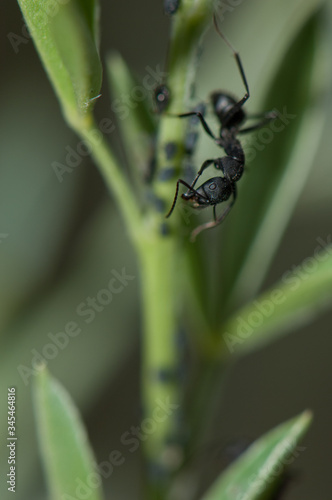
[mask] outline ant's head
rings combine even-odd
[[[246,118],[246,114],[241,107],[232,114],[232,110],[237,102],[232,96],[226,93],[219,91],[211,93],[211,99],[213,107],[213,111],[218,118],[221,126],[228,129],[233,128],[233,127],[238,128]]]
[[[206,206],[216,205],[217,204],[227,200],[230,196],[232,192],[231,182],[225,178],[221,177],[215,177],[210,179],[205,182],[197,189],[189,190],[185,193],[182,194],[182,198],[188,201],[192,204],[193,208],[202,208]]]

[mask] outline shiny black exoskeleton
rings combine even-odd
[[[230,43],[218,28],[216,19],[214,15],[214,24],[217,31],[232,51],[234,56],[246,91],[243,97],[239,101],[224,91],[215,91],[210,95],[213,111],[220,124],[220,131],[218,137],[214,135],[201,112],[195,111],[176,115],[181,118],[196,116],[199,120],[205,131],[225,152],[227,156],[215,159],[209,159],[204,162],[193,181],[190,185],[182,179],[177,180],[176,192],[172,206],[166,217],[172,214],[177,200],[180,183],[189,189],[180,196],[185,200],[189,202],[193,208],[203,208],[207,206],[213,206],[214,220],[197,227],[192,234],[192,241],[203,230],[214,227],[222,222],[230,211],[236,200],[236,183],[242,176],[245,164],[245,157],[243,149],[236,135],[250,132],[261,127],[271,120],[277,117],[276,113],[272,112],[254,116],[252,118],[259,118],[258,122],[247,128],[240,128],[247,119],[243,106],[250,96],[248,85],[240,57]],[[195,186],[202,173],[212,164],[223,176],[210,178],[195,190]],[[232,196],[231,202],[221,214],[217,217],[216,205],[227,200]]]

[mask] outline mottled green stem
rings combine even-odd
[[[181,306],[181,288],[183,284],[182,247],[178,230],[180,221],[176,212],[165,225],[165,214],[171,205],[174,195],[175,181],[178,177],[182,164],[184,152],[183,148],[185,125],[184,121],[168,115],[180,113],[187,109],[190,85],[194,74],[194,57],[199,39],[212,18],[212,0],[189,1],[183,0],[180,10],[174,16],[169,54],[167,84],[170,91],[171,99],[167,114],[162,115],[157,141],[157,173],[152,187],[155,194],[165,203],[165,212],[161,214],[151,211],[145,219],[147,229],[139,250],[140,256],[143,287],[144,319],[142,362],[143,366],[142,379],[144,418],[154,418],[161,401],[169,409],[164,411],[165,419],[156,423],[154,430],[144,443],[145,453],[149,470],[149,485],[148,498],[156,499],[165,497],[165,490],[170,476],[182,462],[183,430],[179,427],[183,419],[182,389],[179,375],[180,371],[181,356],[178,339],[179,333],[179,310]],[[176,153],[171,159],[167,158],[165,147],[169,143],[176,145]],[[174,168],[174,178],[164,181],[161,173],[164,169]]]

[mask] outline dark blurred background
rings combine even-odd
[[[64,123],[57,101],[31,41],[27,38],[18,4],[7,0],[1,4],[0,27],[1,31],[0,154],[0,257],[1,349],[0,353],[1,407],[0,421],[2,438],[6,430],[4,400],[7,386],[16,386],[18,402],[18,467],[17,500],[46,499],[46,489],[37,448],[31,401],[31,377],[27,376],[26,386],[18,372],[18,366],[31,366],[32,357],[41,352],[51,333],[60,332],[69,321],[82,322],[82,333],[48,363],[49,369],[69,391],[82,413],[98,462],[105,460],[111,451],[121,447],[120,435],[140,421],[138,388],[139,352],[139,278],[136,260],[117,210],[109,198],[98,172],[87,156],[60,183],[52,167],[53,162],[64,163],[68,148],[76,149],[79,141]],[[224,465],[224,445],[238,439],[254,439],[279,423],[310,407],[314,412],[314,423],[303,443],[304,449],[294,463],[295,476],[283,498],[287,500],[331,499],[330,465],[332,461],[332,443],[330,427],[332,416],[331,325],[332,311],[325,313],[315,322],[236,363],[229,374],[211,447],[196,451],[204,454],[206,467],[217,468]],[[283,239],[265,285],[273,284],[286,270],[314,253],[318,236],[325,240],[331,236],[331,194],[332,176],[331,161],[332,105],[329,97],[326,125],[311,173]],[[145,76],[147,67],[163,66],[167,50],[170,21],[163,13],[162,1],[128,2],[102,2],[102,57],[111,49],[118,50],[141,79]],[[282,12],[278,0],[245,0],[225,16],[225,28],[234,45],[240,50],[252,91],[250,109],[255,110],[264,81],[264,69],[278,54],[278,45],[282,37],[275,12]],[[197,98],[203,98],[214,88],[232,88],[233,69],[225,72],[226,63],[231,69],[234,63],[211,29],[202,56]],[[76,307],[89,296],[93,296],[108,283],[114,270],[120,272],[123,267],[136,278],[87,326],[77,315]],[[138,454],[126,454],[125,464],[114,471],[104,488],[118,499],[138,498],[140,468]],[[106,80],[96,110],[98,118],[112,117]],[[116,130],[110,138],[118,155],[126,161]],[[284,2],[283,9],[294,8],[294,15],[301,15],[301,1],[290,3]],[[327,65],[331,60],[331,44],[325,55]],[[2,440],[1,469],[4,464]],[[26,37],[21,40],[11,34]]]

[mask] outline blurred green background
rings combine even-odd
[[[30,368],[32,357],[50,342],[48,334],[61,332],[69,321],[76,321],[83,331],[47,362],[48,368],[69,391],[82,413],[98,462],[104,461],[113,449],[121,449],[121,434],[140,422],[139,387],[139,344],[140,324],[139,277],[136,260],[116,208],[110,200],[97,170],[87,156],[60,183],[51,165],[55,162],[65,163],[68,147],[76,149],[79,142],[63,121],[58,104],[31,41],[27,38],[21,14],[16,3],[7,1],[1,4],[1,20],[0,207],[0,324],[1,338],[0,381],[1,471],[7,471],[4,439],[6,435],[6,388],[15,385],[17,392],[18,475],[16,500],[46,499],[46,491],[37,446],[31,402],[31,377],[24,383],[18,372],[20,364]],[[211,441],[197,451],[197,461],[203,456],[208,475],[225,465],[224,445],[239,438],[254,439],[272,427],[310,407],[314,412],[314,423],[302,446],[306,447],[294,464],[295,476],[284,496],[285,500],[331,499],[330,465],[332,458],[332,443],[330,425],[332,415],[331,328],[332,315],[331,310],[315,322],[236,363],[228,374],[216,427],[211,430]],[[319,237],[326,241],[332,235],[331,168],[332,101],[330,92],[326,125],[311,173],[284,237],[264,286],[270,285],[314,251]],[[149,68],[164,67],[170,22],[163,13],[162,2],[143,2],[102,2],[102,57],[111,49],[119,50],[139,78],[143,78]],[[265,70],[277,55],[284,34],[277,26],[283,9],[289,8],[287,2],[246,0],[225,14],[223,28],[241,54],[252,95],[248,105],[249,111],[257,111],[260,94],[267,86]],[[216,34],[211,29],[204,46],[196,92],[198,101],[204,99],[210,91],[220,88],[230,89],[240,96],[242,89],[234,62]],[[76,307],[89,296],[93,297],[109,282],[113,271],[121,272],[122,268],[135,277],[89,325],[77,314]],[[139,451],[132,454],[124,450],[126,460],[105,483],[105,490],[119,499],[138,498],[140,467]],[[113,118],[107,84],[104,80],[101,98],[96,107],[98,119]],[[126,169],[125,154],[116,130],[110,134],[110,138]],[[207,143],[202,139],[197,155],[197,164],[207,157]],[[326,53],[321,54],[323,64],[330,65],[332,43],[329,39]],[[11,498],[1,479],[1,499]],[[11,34],[25,37],[22,43]],[[301,15],[300,2],[294,16]],[[219,258],[213,253],[206,258]]]

